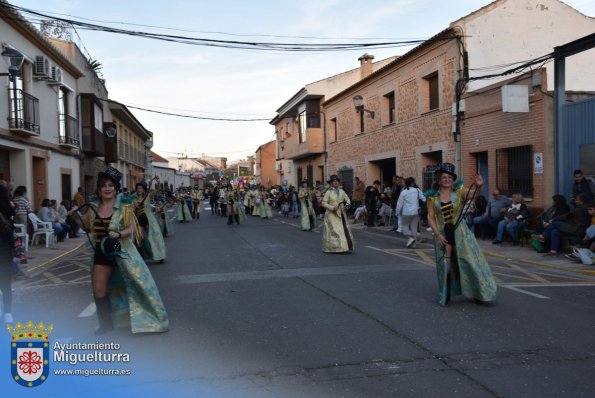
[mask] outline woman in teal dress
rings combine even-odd
[[[315,197],[314,193],[309,187],[307,181],[304,181],[302,187],[298,193],[298,197],[300,201],[301,207],[301,214],[300,218],[302,231],[311,231],[316,228],[316,214],[314,209],[313,200]]]
[[[473,234],[469,229],[463,219],[462,213],[468,192],[463,186],[462,181],[457,181],[457,176],[454,172],[454,165],[447,163],[439,165],[435,172],[436,182],[433,189],[425,193],[427,198],[428,222],[435,235],[435,250],[440,296],[440,305],[445,306],[452,296],[462,295],[479,303],[495,301],[497,286],[489,266]],[[475,175],[473,179],[477,190],[484,184],[481,176]]]
[[[178,201],[177,212],[177,220],[182,223],[189,223],[192,219],[191,213],[186,203],[187,196],[181,188],[178,192],[178,196],[177,201]]]
[[[93,239],[95,248],[92,271],[92,283],[99,324],[96,334],[106,333],[115,326],[130,326],[133,333],[156,332],[168,331],[169,323],[167,314],[156,285],[149,270],[137,250],[132,238],[138,236],[138,227],[132,203],[124,203],[122,197],[117,197],[117,192],[120,188],[121,172],[110,166],[105,172],[99,173],[96,192],[98,200],[90,202],[92,209],[85,214],[85,224]]]
[[[135,207],[135,214],[141,229],[141,244],[139,247],[139,251],[145,259],[154,261],[163,262],[166,257],[166,248],[161,229],[157,220],[152,210],[152,200],[154,195],[154,191],[150,190],[151,185],[153,181],[159,181],[159,177],[155,177],[147,184],[143,181],[136,184],[136,193],[133,195]]]

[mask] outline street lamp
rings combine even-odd
[[[370,115],[372,119],[374,119],[375,113],[375,112],[365,109],[363,103],[363,97],[360,95],[355,95],[353,98],[354,107],[357,112],[368,112]]]
[[[17,88],[16,79],[24,61],[24,55],[17,50],[13,48],[6,48],[1,54],[8,66],[8,73],[0,73],[0,76],[9,76],[11,80],[12,84],[13,96],[14,127],[17,127],[18,123],[18,107]]]
[[[110,141],[112,141],[115,136],[117,132],[117,131],[115,127],[110,127],[106,129],[106,134]]]

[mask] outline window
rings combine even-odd
[[[395,123],[395,95],[394,91],[384,95],[384,97],[385,109],[387,113],[388,117],[386,118],[387,124],[390,124]]]
[[[364,133],[364,111],[357,111],[357,112],[359,115],[359,131],[360,133]]]
[[[304,111],[299,114],[299,143],[307,142],[306,141],[307,126],[306,123],[306,112]]]
[[[423,85],[424,93],[423,97],[424,103],[424,107],[425,111],[431,111],[439,108],[439,79],[438,72],[435,72],[423,78]]]
[[[334,118],[330,120],[330,142],[336,142],[338,138],[337,125],[337,120],[338,119]]]
[[[533,184],[532,149],[532,145],[523,146],[508,148],[496,149],[496,159],[497,187],[504,195],[509,196],[516,193],[520,193],[525,197],[533,197]]]

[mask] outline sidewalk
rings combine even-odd
[[[504,242],[499,245],[493,245],[491,239],[484,240],[477,238],[478,243],[486,257],[493,257],[523,263],[567,271],[580,273],[588,275],[595,275],[595,266],[574,262],[568,259],[562,254],[559,256],[547,256],[543,253],[538,253],[528,244],[522,246],[513,246],[511,242]],[[391,227],[378,226],[369,228],[361,223],[349,224],[352,229],[392,235],[405,242],[406,238],[402,234],[391,231]],[[419,237],[426,240],[428,244],[432,244],[434,238],[432,232],[427,231],[422,227]]]
[[[28,277],[33,277],[43,273],[56,264],[60,262],[61,259],[79,250],[89,244],[85,234],[81,233],[78,238],[66,239],[62,242],[58,242],[46,248],[45,243],[41,242],[34,246],[29,245],[29,250],[27,251],[28,261],[26,272]]]

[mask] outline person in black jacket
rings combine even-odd
[[[14,322],[11,312],[12,302],[12,276],[14,273],[13,259],[14,239],[14,226],[13,222],[15,214],[14,207],[9,197],[9,192],[6,186],[0,184],[0,277],[0,290],[2,291],[3,301],[4,323],[10,323]]]
[[[375,222],[378,212],[379,203],[380,199],[380,180],[375,180],[372,186],[368,186],[365,191],[365,203],[367,214],[367,226],[371,227],[375,226]]]

